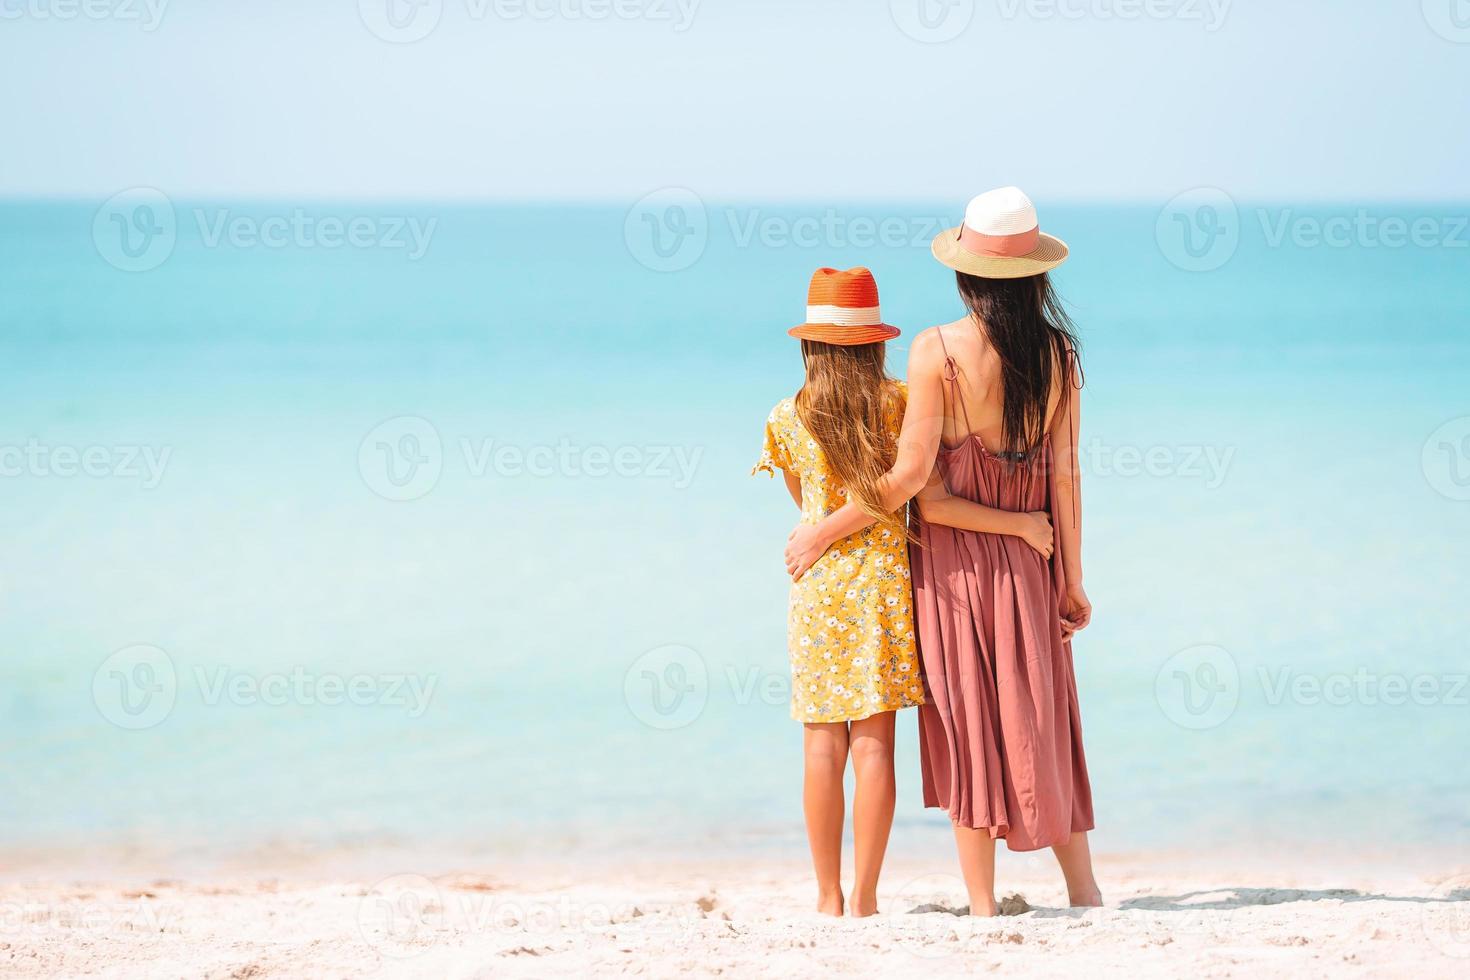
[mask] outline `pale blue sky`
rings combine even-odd
[[[752,2],[748,0],[418,0],[438,26],[416,43],[388,44],[366,27],[391,0],[212,2],[201,0],[90,0],[116,9],[107,20],[59,19],[55,0],[0,0],[0,72],[7,96],[0,104],[0,195],[103,196],[134,185],[155,185],[173,196],[368,197],[627,199],[664,186],[686,186],[708,198],[965,198],[980,188],[1013,182],[1046,199],[1159,199],[1201,184],[1220,186],[1239,198],[1372,200],[1470,198],[1470,29],[1449,18],[1458,0],[983,0],[925,0],[941,32],[964,28],[952,41],[924,44],[899,28],[918,0]],[[590,20],[587,4],[617,4],[636,17]],[[1117,4],[1159,12],[1123,20]]]

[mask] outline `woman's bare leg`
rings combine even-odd
[[[994,895],[995,857],[995,842],[987,829],[966,828],[956,825],[954,831],[962,872],[970,900],[970,914],[974,916],[995,916],[998,910]]]
[[[1096,907],[1102,905],[1102,897],[1094,876],[1086,832],[1073,832],[1066,844],[1052,847],[1066,880],[1070,905],[1074,907]]]
[[[844,816],[844,776],[848,752],[848,730],[846,722],[804,725],[804,784],[803,803],[810,848],[819,891],[818,912],[837,916],[843,915],[843,897],[841,889],[841,857]]]
[[[893,754],[895,725],[895,713],[890,710],[853,723],[850,728],[850,750],[856,777],[854,805],[855,878],[850,911],[853,916],[867,916],[877,913],[876,889],[893,821],[896,795]]]

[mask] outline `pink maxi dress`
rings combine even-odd
[[[1066,843],[1071,833],[1094,829],[1093,806],[1084,755],[1070,641],[1063,641],[1060,626],[1064,582],[1059,547],[1049,562],[1020,537],[963,530],[916,520],[918,541],[909,546],[926,702],[918,711],[924,806],[945,808],[956,825],[984,829],[1018,852]],[[1053,484],[1053,458],[1049,437],[1021,460],[1008,460],[987,450],[976,435],[968,435],[956,448],[939,450],[938,467],[950,494],[988,506],[1018,512],[1048,510],[1054,528],[1061,528]],[[946,378],[953,398],[971,431],[953,360],[945,350]]]

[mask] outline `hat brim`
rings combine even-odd
[[[1026,255],[1013,257],[989,256],[978,255],[963,248],[959,243],[960,227],[944,230],[932,240],[931,252],[940,263],[954,270],[979,277],[1001,279],[1020,278],[1044,273],[1061,265],[1069,255],[1068,246],[1061,240],[1044,232],[1040,233],[1037,247]]]
[[[855,326],[803,323],[788,330],[788,334],[793,337],[844,346],[865,344],[885,341],[901,335],[899,328],[885,324]]]

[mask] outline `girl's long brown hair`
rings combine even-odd
[[[835,345],[803,339],[801,345],[807,380],[794,399],[798,415],[823,452],[832,475],[847,489],[848,497],[868,515],[889,526],[903,527],[897,517],[883,508],[878,482],[896,461],[897,441],[891,430],[891,420],[902,417],[905,405],[901,391],[885,371],[885,344],[881,342],[859,345]]]

